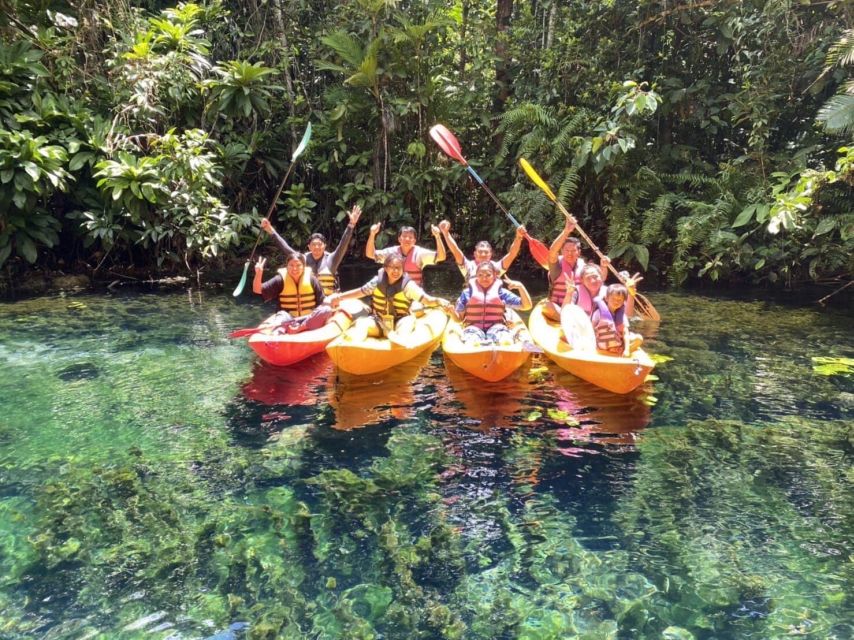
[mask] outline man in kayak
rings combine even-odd
[[[497,267],[499,276],[507,271],[519,253],[524,238],[527,232],[524,226],[517,227],[514,239],[506,255],[499,261],[493,261],[493,249],[488,241],[479,241],[474,248],[474,260],[467,259],[450,233],[450,224],[449,220],[442,220],[438,226],[440,231],[458,267],[466,282],[472,280],[475,276],[478,265],[485,261],[490,262]]]
[[[309,237],[308,246],[308,252],[304,253],[306,267],[310,269],[320,282],[325,295],[329,294],[340,289],[337,272],[341,262],[346,253],[353,235],[355,227],[362,213],[360,205],[355,205],[348,213],[349,222],[336,249],[331,253],[326,251],[326,240],[322,234],[314,233]],[[265,218],[261,223],[261,228],[273,237],[286,256],[297,252],[275,230],[269,220]]]
[[[397,253],[404,259],[404,272],[412,281],[420,287],[424,284],[422,271],[425,266],[436,264],[445,260],[446,252],[439,229],[436,225],[431,225],[431,232],[435,239],[437,248],[435,252],[417,245],[415,228],[408,226],[401,227],[398,236],[398,245],[393,246],[379,250],[375,249],[375,240],[382,223],[376,223],[371,226],[365,253],[368,258],[380,264],[384,264],[387,256]]]
[[[460,338],[463,342],[481,344],[512,344],[513,340],[510,329],[505,322],[505,312],[508,308],[525,311],[531,309],[532,303],[529,293],[521,281],[505,280],[506,287],[502,285],[496,265],[491,261],[484,261],[476,266],[475,276],[459,297],[451,314],[466,325]],[[509,289],[515,289],[520,295],[513,294]]]
[[[568,216],[562,231],[550,246],[548,259],[549,279],[550,288],[549,299],[543,309],[543,315],[550,320],[558,321],[560,317],[560,309],[568,298],[582,281],[582,274],[588,265],[581,256],[581,245],[579,239],[568,237],[577,224],[574,217]],[[606,277],[610,261],[607,257],[603,257],[599,269],[600,281],[596,292]],[[588,315],[593,312],[589,310]]]
[[[447,304],[444,300],[426,294],[421,287],[404,272],[404,258],[397,253],[390,253],[384,260],[382,269],[369,281],[360,287],[346,292],[331,294],[327,299],[332,308],[336,308],[342,300],[371,296],[371,306],[373,313],[370,317],[356,320],[365,337],[374,337],[387,336],[391,331],[411,329],[414,325],[414,319],[410,315],[414,303],[425,303],[431,305]]]
[[[278,270],[274,277],[266,281],[262,282],[266,258],[260,257],[255,266],[255,274],[253,282],[253,292],[262,296],[266,300],[276,298],[280,309],[274,320],[281,327],[273,333],[285,332],[291,334],[322,327],[334,313],[334,309],[325,303],[325,295],[318,279],[306,265],[306,257],[302,253],[292,252],[287,257],[286,267]]]

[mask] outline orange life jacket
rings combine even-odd
[[[550,300],[559,307],[563,305],[566,296],[567,286],[567,279],[571,277],[577,288],[581,281],[581,273],[585,265],[584,260],[579,257],[576,262],[576,266],[573,270],[561,255],[558,259],[558,263],[561,268],[561,272],[552,284],[550,294]]]
[[[625,304],[614,314],[612,313],[604,299],[596,299],[596,309],[599,313],[598,320],[594,328],[596,337],[597,348],[604,351],[617,352],[623,353],[624,345],[623,340],[625,309]]]
[[[474,326],[486,331],[493,325],[503,323],[505,310],[505,305],[499,296],[499,291],[502,285],[501,281],[496,279],[488,290],[484,291],[477,284],[476,280],[472,279],[469,284],[470,296],[465,308],[465,323],[470,326]]]

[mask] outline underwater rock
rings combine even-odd
[[[69,365],[58,372],[57,376],[64,381],[72,381],[88,379],[93,379],[99,377],[101,372],[95,364],[88,362]]]

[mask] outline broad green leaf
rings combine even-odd
[[[736,219],[732,224],[733,229],[744,225],[751,221],[757,209],[757,205],[753,204],[755,205],[750,205],[742,210],[739,214]]]

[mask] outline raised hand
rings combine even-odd
[[[527,231],[525,226],[524,225],[520,225],[520,226],[516,228],[516,237],[519,238],[523,238],[527,235]]]
[[[268,234],[273,234],[273,229],[272,224],[268,218],[263,218],[261,222],[261,229]]]
[[[370,230],[370,234],[372,235],[376,235],[379,231],[381,227],[381,223],[378,222],[371,225]]]
[[[438,227],[440,231],[444,234],[445,234],[449,233],[451,226],[449,221],[447,220],[443,220],[439,223]]]
[[[359,220],[362,213],[361,207],[357,204],[352,207],[352,208],[348,214],[349,220],[349,225],[354,228]]]
[[[263,272],[266,262],[266,258],[262,257],[259,257],[255,265],[255,271],[258,272]]]

